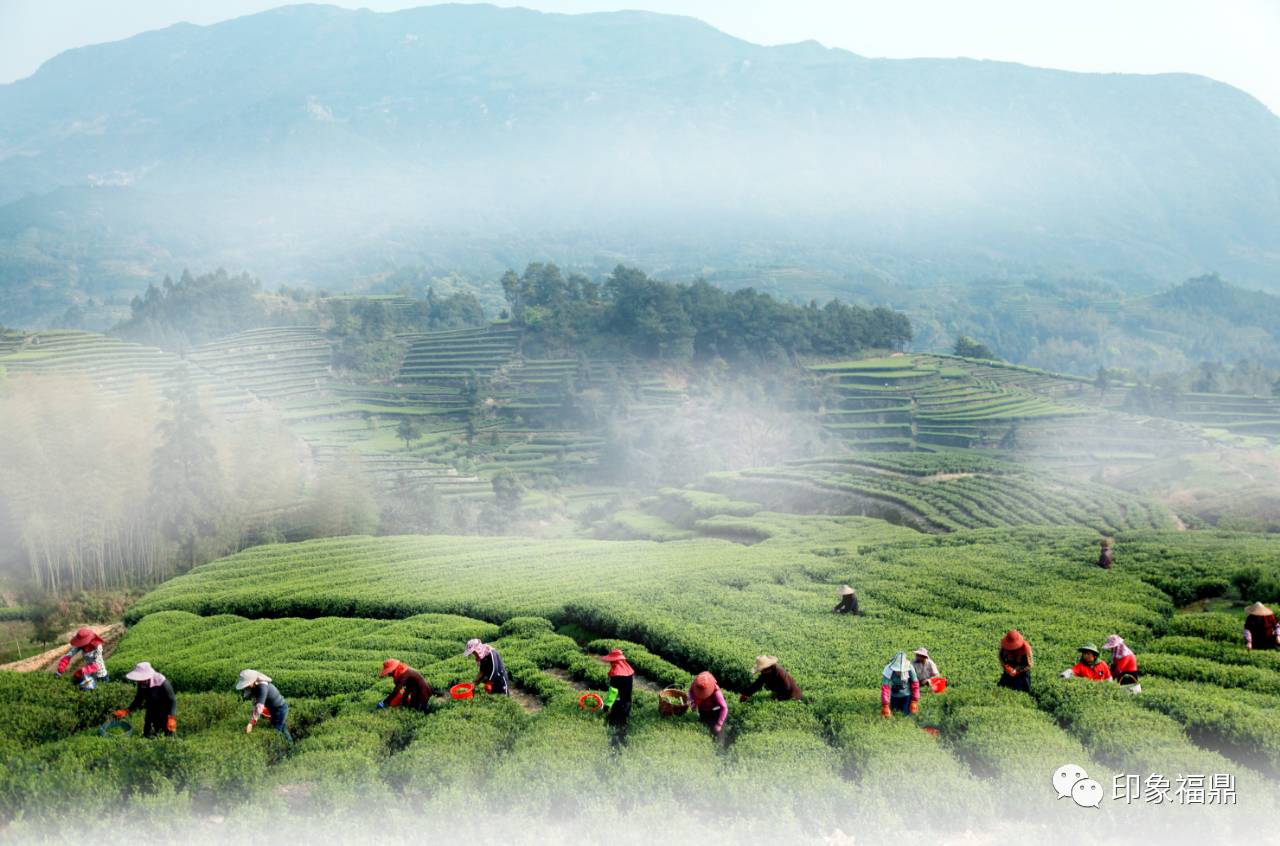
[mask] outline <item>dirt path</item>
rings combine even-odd
[[[513,683],[508,690],[510,697],[527,713],[536,713],[540,711],[545,707],[543,702],[540,698],[517,686]]]
[[[939,473],[923,477],[919,477],[922,482],[937,482],[972,477],[979,474],[971,472],[952,472],[948,473]]]
[[[0,666],[0,670],[20,672],[32,672],[52,669],[69,648],[65,644],[38,655]],[[104,658],[109,657],[123,635],[125,628],[120,622],[113,624],[88,626],[104,639]],[[62,640],[67,642],[77,629],[73,629],[63,634]]]
[[[573,679],[565,669],[555,667],[543,671],[565,682],[580,692],[598,692],[584,685],[581,681]],[[664,688],[651,680],[636,673],[633,679],[633,687],[637,690],[648,692],[656,695]]]

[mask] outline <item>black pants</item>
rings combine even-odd
[[[144,720],[144,737],[149,738],[158,735],[172,736],[172,733],[168,731],[167,724],[169,715],[167,711],[158,711],[146,710]]]
[[[997,686],[1027,693],[1031,693],[1030,677],[1029,673],[1025,671],[1016,676],[1010,676],[1007,674],[1002,674]]]
[[[629,718],[632,702],[616,702],[610,708],[606,718],[606,723],[609,727],[611,746],[625,746],[627,742],[627,735],[629,724]]]

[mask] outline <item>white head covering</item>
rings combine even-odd
[[[883,677],[885,681],[889,681],[895,673],[905,678],[914,672],[910,660],[905,652],[898,652],[890,663],[886,665],[883,671]]]
[[[130,672],[126,674],[125,678],[132,681],[152,687],[163,685],[166,680],[165,676],[156,671],[149,662],[139,662]]]
[[[235,690],[243,690],[251,686],[261,683],[271,683],[271,678],[255,670],[249,669],[241,671],[238,679],[235,685]]]

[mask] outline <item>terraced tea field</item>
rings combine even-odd
[[[993,529],[927,535],[872,519],[747,513],[750,503],[671,491],[661,498],[695,510],[700,521],[728,521],[765,539],[751,546],[706,539],[664,543],[433,537],[345,538],[251,549],[168,582],[132,609],[130,630],[109,663],[114,676],[144,658],[168,674],[180,691],[179,739],[154,746],[139,738],[105,742],[90,731],[101,711],[128,699],[128,686],[113,682],[86,696],[46,677],[0,677],[0,696],[42,705],[7,711],[9,774],[0,784],[0,809],[48,807],[55,817],[73,801],[57,788],[89,767],[103,768],[89,805],[107,811],[126,794],[197,794],[218,815],[281,800],[297,813],[318,818],[374,797],[444,815],[464,793],[501,794],[506,811],[541,815],[592,813],[626,799],[629,808],[662,807],[665,813],[728,814],[728,829],[787,824],[812,834],[893,823],[927,837],[1000,807],[1014,827],[1072,818],[1043,784],[1064,760],[1080,764],[1106,785],[1116,772],[1231,773],[1243,807],[1273,814],[1280,670],[1272,655],[1242,651],[1235,614],[1175,614],[1187,595],[1167,592],[1168,578],[1194,595],[1216,592],[1238,572],[1255,568],[1280,579],[1280,544],[1261,536],[1164,532],[1120,534],[1115,571],[1092,568],[1094,532],[1071,528]],[[694,721],[660,719],[652,690],[709,668],[730,692],[746,687],[755,654],[776,654],[806,689],[805,704],[730,698],[729,743],[719,750]],[[442,700],[430,716],[370,711],[389,686],[376,673],[388,655],[408,660],[440,688],[471,677],[474,665],[460,651],[470,636],[490,640],[503,652],[523,699]],[[576,709],[579,690],[604,688],[604,667],[590,656],[622,644],[641,676],[629,746],[611,756],[601,719]],[[951,683],[946,694],[925,696],[918,718],[878,716],[879,670],[895,651],[926,644]],[[1142,696],[1056,674],[1073,661],[1076,645],[1118,631],[1137,649],[1145,673]],[[243,736],[247,707],[225,690],[244,665],[272,674],[291,703],[292,748],[267,729]],[[1032,697],[996,689],[995,641],[1016,624],[1037,648]],[[856,584],[866,616],[849,620],[829,613],[841,582]],[[165,749],[142,786],[126,763],[153,748]],[[1134,810],[1104,804],[1101,825],[1124,825]],[[1168,833],[1190,819],[1175,812],[1142,822]],[[905,795],[933,797],[935,814],[914,816]],[[1217,814],[1211,824],[1228,832],[1235,818]],[[911,778],[901,778],[903,755],[913,762]]]
[[[758,501],[773,510],[863,515],[882,518],[930,532],[1037,525],[1086,527],[1104,536],[1130,530],[1174,528],[1174,517],[1162,506],[1103,485],[1060,478],[972,452],[952,450],[939,453],[873,453],[799,460],[780,467],[711,474],[705,485],[713,490]]]
[[[159,393],[165,391],[184,370],[197,385],[204,400],[211,409],[232,419],[242,416],[255,406],[255,398],[241,386],[161,350],[94,333],[69,330],[50,330],[22,336],[20,341],[11,336],[9,345],[0,346],[0,364],[10,375],[63,373],[83,376],[104,389],[123,394],[131,390],[139,378],[147,378]]]
[[[189,355],[189,359],[204,369],[261,397],[275,399],[314,392],[323,387],[328,380],[332,355],[329,343],[318,330],[310,327],[287,327],[245,331],[196,348]]]
[[[1055,402],[1022,387],[1028,381],[1021,371],[1012,371],[1016,377],[998,382],[980,377],[953,362],[930,356],[900,356],[892,358],[810,365],[810,370],[824,378],[832,403],[823,416],[827,428],[861,449],[910,449],[920,446],[966,447],[996,444],[1014,424],[1087,414],[1084,409]]]

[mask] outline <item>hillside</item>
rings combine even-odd
[[[993,62],[869,59],[809,42],[768,48],[732,38],[692,19],[634,12],[569,16],[465,4],[382,14],[320,6],[287,7],[207,27],[183,25],[62,54],[28,78],[0,88],[0,248],[0,255],[28,269],[4,279],[8,294],[24,301],[35,278],[53,282],[73,300],[136,273],[141,286],[182,262],[250,268],[272,279],[346,285],[373,260],[490,274],[511,263],[512,249],[584,266],[627,259],[677,274],[777,264],[924,282],[1003,269],[1072,268],[1176,279],[1215,269],[1249,284],[1275,286],[1280,172],[1280,119],[1239,90],[1199,77],[1076,74]],[[20,318],[30,320],[50,305],[32,301]],[[99,200],[80,194],[88,185],[112,189]],[[89,272],[71,272],[72,254]]]

